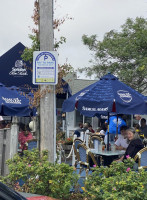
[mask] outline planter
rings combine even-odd
[[[68,145],[64,144],[62,146],[65,151],[68,150],[66,151],[70,151],[72,147],[72,145],[70,145],[66,144]]]

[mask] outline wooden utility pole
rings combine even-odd
[[[47,149],[49,152],[49,161],[53,163],[55,160],[55,144],[56,130],[55,111],[56,107],[55,106],[55,86],[50,85],[49,88],[50,92],[46,94],[42,99],[41,97],[40,108],[40,149],[41,151]],[[40,22],[39,26],[40,32],[40,51],[53,51],[53,43],[54,45],[53,38],[53,0],[39,0],[40,14]],[[42,91],[46,89],[47,85],[41,85],[41,89]]]

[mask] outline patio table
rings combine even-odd
[[[108,150],[100,151],[96,149],[90,149],[90,150],[93,154],[105,156],[114,156],[118,155],[116,156],[123,155],[125,154],[125,151],[123,150],[107,151]]]
[[[119,158],[117,157],[121,156],[125,154],[125,151],[123,150],[107,151],[108,150],[100,151],[96,149],[90,149],[91,152],[95,155],[103,156],[102,157],[104,162],[103,165],[105,166],[109,166],[113,160]]]

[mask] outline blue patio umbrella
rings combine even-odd
[[[11,90],[7,88],[2,84],[0,82],[0,113],[1,115],[12,116],[31,116],[32,113],[32,109],[30,108],[29,99],[28,99],[24,96],[19,94],[19,92],[15,90]]]
[[[112,113],[123,114],[143,114],[141,115],[147,114],[147,98],[122,82],[118,80],[118,78],[109,73],[107,75],[103,76],[100,80],[89,86],[78,92],[68,99],[64,101],[62,108],[63,112],[70,112],[74,110],[76,108],[79,110],[82,115],[90,117],[98,116],[103,115],[108,115],[108,125],[109,123],[109,113],[114,112]],[[107,150],[109,150],[109,125],[108,127],[108,128]]]
[[[29,99],[29,104],[31,108],[31,111],[30,116],[36,116],[37,112],[37,108],[32,105],[33,100],[34,98],[34,94],[31,92],[30,92],[27,94],[26,94],[22,91],[21,90],[21,89],[15,86],[12,86],[8,89],[12,90],[18,94],[22,96],[21,97],[26,99],[26,97],[28,101]]]
[[[69,112],[73,111],[76,107],[80,112],[82,114],[86,116],[92,117],[102,115],[106,115],[109,113],[114,112],[118,114],[147,114],[147,98],[122,82],[118,80],[118,78],[109,73],[107,75],[103,76],[100,80],[89,86],[83,89],[68,99],[64,101],[63,106],[62,108],[64,112]]]

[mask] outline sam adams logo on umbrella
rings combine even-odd
[[[117,93],[122,100],[127,103],[131,102],[132,100],[132,96],[128,91],[124,90],[118,90]]]
[[[90,90],[84,90],[86,91],[82,91],[75,99],[77,101],[89,91]]]
[[[2,97],[2,99],[6,102],[4,103],[15,104],[21,104],[21,100],[17,98],[8,98]]]

